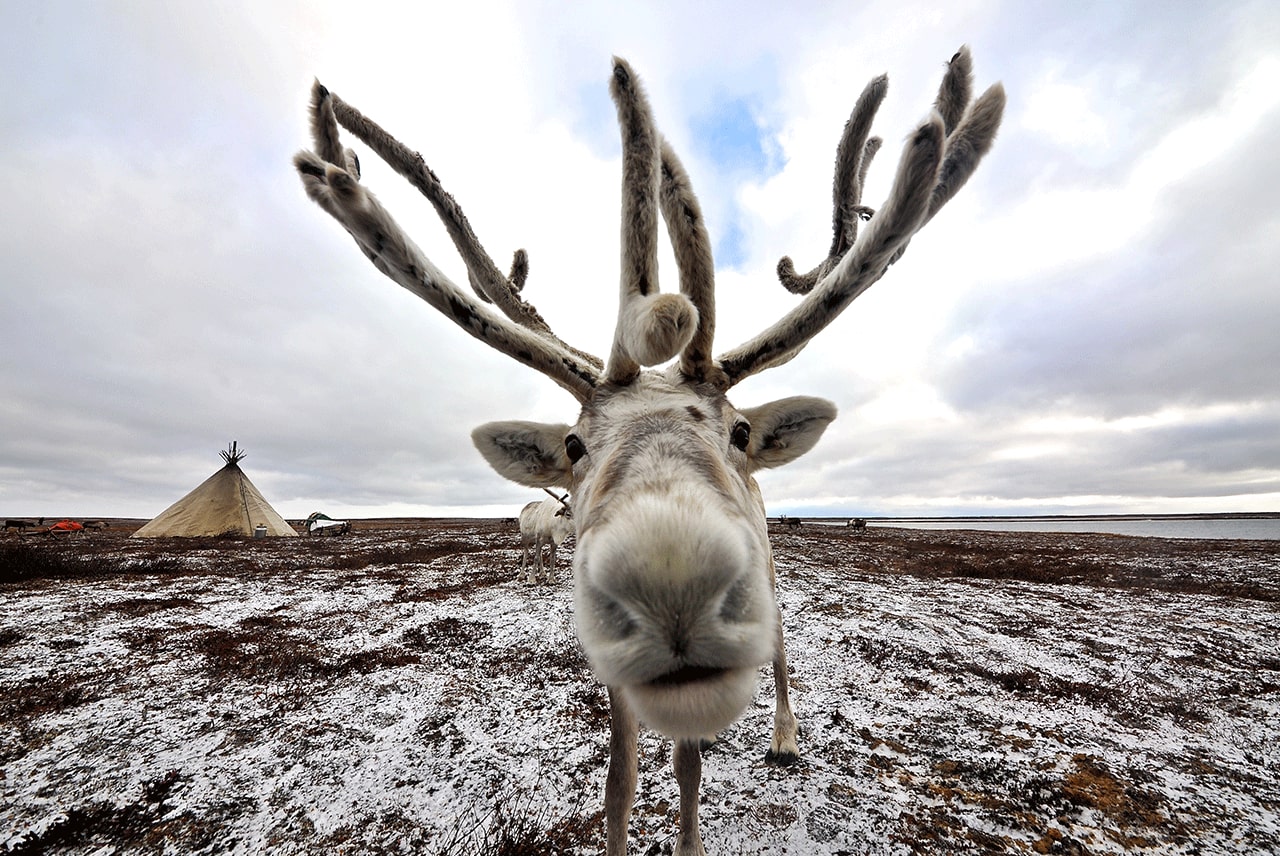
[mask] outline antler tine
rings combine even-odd
[[[648,101],[637,77],[625,60],[615,57],[610,90],[615,102],[622,139],[623,158],[620,303],[612,350],[606,368],[606,381],[627,385],[638,375],[640,366],[651,366],[665,361],[687,346],[697,327],[697,311],[686,296],[660,293],[657,280],[657,231],[660,154],[660,143]]]
[[[976,170],[983,157],[990,151],[1001,122],[1007,97],[1002,85],[996,82],[976,100],[955,129],[947,138],[947,153],[926,219],[926,223],[960,190]]]
[[[627,315],[641,298],[657,291],[657,211],[655,200],[658,183],[657,137],[647,99],[627,63],[615,57],[610,90],[615,101],[622,138],[622,205],[620,305],[612,352],[608,360],[606,375],[609,380],[622,383],[629,382],[639,371],[639,363],[625,345],[624,333],[635,322]]]
[[[524,249],[517,249],[514,254],[510,273],[507,278],[513,290],[517,292],[521,292],[526,282],[529,270],[528,255]]]
[[[934,106],[943,119],[945,129],[948,135],[953,132],[968,108],[972,97],[972,60],[968,45],[963,45],[953,56],[948,63]]]
[[[1004,89],[1000,83],[992,85],[970,105],[972,66],[968,49],[965,45],[951,59],[935,105],[943,117],[947,132],[947,153],[923,225],[928,223],[949,200],[964,186],[992,145],[1001,121],[1006,100]],[[909,245],[909,240],[896,252],[891,264],[903,255]]]
[[[798,275],[789,255],[780,259],[777,268],[778,279],[789,292],[806,295],[833,269],[856,240],[859,219],[872,215],[872,210],[860,204],[867,168],[882,142],[876,137],[868,137],[874,117],[887,93],[888,77],[881,74],[868,83],[857,100],[845,125],[837,150],[836,166],[833,184],[833,239],[827,258],[806,274]]]
[[[337,121],[358,137],[423,194],[433,206],[465,263],[472,288],[485,302],[492,302],[512,321],[551,339],[580,358],[598,367],[603,364],[598,358],[572,347],[557,337],[533,305],[518,297],[528,273],[527,253],[522,249],[516,251],[510,276],[504,276],[484,249],[457,201],[442,186],[434,171],[428,167],[420,154],[410,150],[368,117],[336,95],[332,95],[332,105]]]
[[[369,259],[385,275],[429,303],[458,326],[495,349],[543,373],[585,403],[600,380],[597,366],[560,342],[548,332],[544,334],[493,314],[450,280],[416,246],[376,198],[361,185],[356,174],[309,151],[301,151],[293,159],[309,197],[345,227]],[[333,96],[317,81],[313,89],[312,122],[317,148],[330,156],[341,150],[336,123]]]
[[[685,377],[724,386],[726,379],[714,361],[712,351],[715,327],[715,272],[710,240],[698,201],[687,173],[669,142],[664,139],[661,146],[661,166],[660,205],[677,262],[681,292],[690,300],[698,314],[697,328],[681,356],[681,370]]]
[[[867,170],[882,141],[877,137],[869,137],[872,122],[887,92],[888,80],[887,75],[881,75],[870,82],[858,99],[844,130],[837,152],[837,167],[833,185],[833,240],[829,255],[838,259],[856,242],[858,222],[864,217],[869,219],[873,212],[861,205],[862,196]]]
[[[341,165],[345,164],[346,154],[342,146],[336,118],[334,113],[331,93],[315,78],[312,88],[310,108],[311,128],[315,152],[324,162]]]

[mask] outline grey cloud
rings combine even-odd
[[[969,355],[949,362],[939,352],[937,381],[950,402],[964,411],[997,407],[1013,410],[1067,403],[1080,411],[1110,417],[1146,413],[1170,404],[1199,405],[1274,397],[1278,391],[1273,368],[1280,363],[1280,300],[1276,300],[1274,271],[1280,268],[1280,245],[1273,240],[1280,213],[1267,199],[1269,189],[1280,185],[1280,166],[1269,153],[1280,127],[1278,111],[1246,141],[1205,141],[1207,145],[1233,151],[1213,168],[1163,192],[1162,213],[1151,233],[1113,257],[1099,259],[1036,282],[1001,284],[967,303],[953,321],[949,343],[966,336],[976,345]],[[1088,212],[1080,212],[1081,234],[1063,240],[1088,240]]]
[[[287,514],[306,514],[317,500],[350,506],[519,505],[528,491],[499,480],[469,446],[470,426],[497,418],[573,418],[568,396],[547,416],[553,385],[511,367],[370,268],[341,230],[305,200],[288,160],[306,140],[305,99],[310,76],[355,47],[346,36],[332,43],[296,8],[176,7],[157,3],[120,7],[0,4],[0,67],[12,82],[0,139],[0,172],[12,218],[0,237],[5,308],[0,328],[6,371],[0,374],[0,503],[12,514],[43,513],[30,503],[85,504],[84,513],[154,514],[216,469],[218,450],[235,438],[247,449],[246,471]],[[1047,503],[1070,495],[1205,496],[1278,492],[1275,370],[1280,303],[1275,297],[1277,159],[1269,152],[1280,125],[1274,115],[1246,139],[1204,141],[1226,156],[1174,188],[1150,232],[1122,253],[1020,283],[996,282],[966,297],[928,363],[942,398],[957,411],[953,422],[882,426],[858,424],[857,408],[877,397],[888,371],[806,358],[733,392],[744,406],[789,393],[839,398],[842,417],[809,457],[767,478],[766,497],[855,495],[874,505],[896,496],[991,497]],[[1192,4],[1003,5],[966,17],[982,81],[1003,78],[1011,94],[1010,121],[974,191],[990,206],[1010,206],[1043,188],[1115,185],[1184,116],[1211,106],[1279,16],[1268,4],[1236,3],[1230,13],[1208,15]],[[657,89],[666,132],[683,135],[722,98],[739,98],[778,114],[801,47],[833,51],[825,35],[866,30],[883,8],[793,16],[771,31],[759,25],[779,13],[748,4],[734,22],[746,33],[725,52],[696,54],[678,11],[631,10],[650,25],[603,49],[594,43],[618,35],[613,17],[601,15],[587,42],[544,8],[520,7],[539,38],[525,71],[537,79],[538,116],[568,125],[603,151],[616,148],[616,130],[606,92],[608,50],[627,51]],[[1070,151],[1017,127],[1026,87],[1056,64],[1063,82],[1087,81],[1106,96],[1095,106],[1121,133],[1101,146]],[[1023,427],[1034,416],[1127,417],[1170,407],[1209,408],[1184,425],[1059,438],[1069,452],[1011,460],[996,453],[1046,439]],[[693,163],[713,228],[733,223],[736,187],[711,164]],[[938,70],[932,58],[906,76],[890,68],[900,89]],[[953,33],[925,33],[902,50],[943,41],[952,49]],[[1088,241],[1088,212],[1080,212],[1080,230],[1062,241]],[[715,155],[690,143],[681,151],[708,161]],[[961,336],[976,346],[955,356]]]

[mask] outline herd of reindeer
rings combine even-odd
[[[87,520],[81,521],[63,520],[47,525],[44,516],[35,521],[24,519],[6,519],[3,530],[5,534],[27,535],[31,534],[46,535],[74,534],[82,531],[103,530],[108,528],[107,522],[102,520]]]
[[[610,713],[609,759],[604,796],[606,856],[624,856],[637,784],[637,732],[641,723],[674,740],[673,765],[680,796],[675,856],[705,855],[698,823],[702,744],[739,718],[755,694],[762,665],[772,664],[776,703],[767,763],[790,765],[798,760],[797,723],[789,701],[786,656],[763,499],[752,473],[790,463],[810,450],[837,415],[834,403],[797,395],[753,407],[735,407],[726,395],[739,382],[789,361],[904,255],[913,238],[965,184],[990,149],[1003,115],[1006,95],[998,83],[974,98],[970,50],[963,46],[948,62],[932,108],[906,140],[887,199],[876,209],[863,203],[864,177],[882,142],[869,131],[887,91],[887,76],[874,78],[858,96],[836,150],[831,245],[824,260],[803,274],[787,256],[776,265],[781,286],[799,296],[793,308],[746,342],[715,354],[715,271],[709,234],[687,170],[656,126],[647,95],[629,63],[615,57],[610,82],[623,144],[619,300],[612,345],[606,360],[564,342],[526,297],[529,258],[522,248],[505,275],[484,248],[460,207],[420,156],[316,80],[310,100],[313,149],[298,152],[293,162],[308,197],[339,223],[377,270],[426,302],[464,332],[564,388],[580,405],[574,423],[490,422],[471,432],[476,448],[499,475],[525,486],[572,494],[572,509],[557,495],[526,508],[522,517],[548,517],[550,541],[573,528],[573,608],[576,632],[595,679],[607,687]],[[363,183],[359,157],[341,140],[340,126],[364,143],[423,194],[436,211],[465,265],[471,290],[460,287],[427,257]],[[663,292],[658,284],[659,225],[665,224],[678,276],[678,292]]]

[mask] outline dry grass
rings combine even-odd
[[[351,536],[325,539],[134,541],[119,527],[69,540],[17,539],[0,547],[0,803],[0,851],[14,853],[170,852],[580,854],[602,847],[600,792],[607,741],[607,703],[572,638],[566,589],[530,589],[514,581],[519,545],[507,521],[398,521],[360,527]],[[810,526],[773,532],[801,733],[803,762],[787,772],[761,766],[770,708],[766,693],[705,757],[703,822],[710,851],[757,853],[797,840],[810,853],[1249,853],[1271,845],[1280,812],[1280,751],[1272,739],[1280,718],[1280,543],[1184,541],[1105,536],[870,530],[864,534]],[[670,847],[676,813],[667,742],[644,734],[633,848],[656,853]]]

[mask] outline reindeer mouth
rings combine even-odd
[[[660,687],[681,686],[694,683],[718,679],[727,673],[729,669],[703,666],[684,666],[659,676],[646,683],[651,686]]]
[[[725,729],[737,719],[750,703],[758,684],[757,668],[721,668],[693,665],[675,668],[651,680],[621,687],[625,700],[641,722],[664,735],[677,738],[692,738],[707,737]]]

